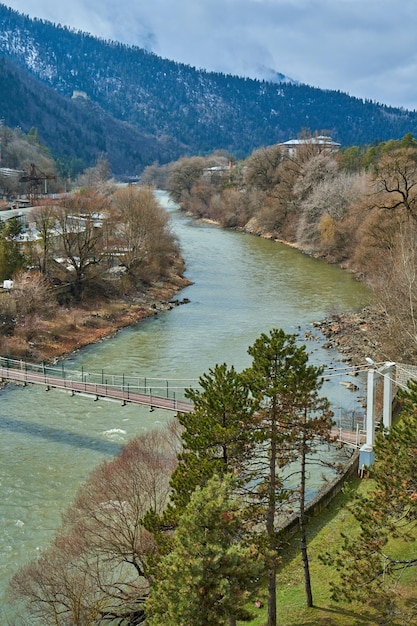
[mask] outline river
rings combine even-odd
[[[301,334],[311,329],[311,324],[336,310],[358,309],[368,302],[369,294],[366,288],[340,269],[309,257],[287,246],[249,235],[221,229],[189,218],[175,209],[161,191],[158,197],[171,213],[172,226],[179,238],[187,267],[187,275],[193,283],[179,294],[178,299],[188,298],[189,302],[148,319],[76,354],[64,364],[78,370],[174,379],[195,379],[217,363],[225,362],[239,369],[250,365],[247,349],[261,333],[274,327]],[[117,454],[121,445],[136,435],[162,424],[171,416],[161,411],[150,412],[144,408],[70,396],[58,391],[46,392],[38,387],[9,387],[0,396],[1,455],[0,460],[0,520],[1,526],[0,561],[0,624],[4,624],[11,613],[4,596],[8,580],[20,565],[32,559],[48,544],[60,522],[60,516],[92,469],[103,460]],[[341,407],[350,412],[358,410],[360,398],[348,390],[337,380],[326,384],[325,392],[335,407],[336,416]],[[339,360],[337,353],[323,349],[320,341],[306,341],[313,362],[330,366]]]

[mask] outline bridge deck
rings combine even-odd
[[[84,394],[92,396],[97,400],[101,398],[119,401],[123,404],[129,403],[133,403],[166,410],[178,412],[191,412],[193,409],[193,404],[186,400],[178,399],[171,397],[166,397],[151,393],[141,393],[132,389],[128,386],[117,386],[70,379],[40,372],[28,371],[22,369],[0,366],[0,378],[20,382],[26,384],[33,384],[42,385],[49,389],[53,388],[61,389],[73,394]]]
[[[147,406],[151,409],[159,409],[181,413],[187,413],[193,410],[193,403],[182,397],[175,397],[183,395],[184,387],[179,388],[179,394],[173,386],[169,387],[169,381],[158,381],[157,389],[160,393],[155,393],[144,383],[143,391],[127,382],[124,376],[108,376],[114,383],[108,384],[102,373],[100,382],[90,382],[86,379],[97,375],[81,372],[81,380],[69,376],[75,376],[80,373],[62,370],[53,367],[33,364],[8,359],[0,356],[0,378],[25,384],[42,385],[48,390],[53,388],[63,390],[73,395],[77,394],[92,396],[95,400],[104,399],[118,401],[122,404],[132,403]],[[332,435],[339,442],[345,445],[358,448],[365,442],[366,436],[362,430],[352,431],[339,428],[333,428]],[[120,385],[114,382],[119,381]]]
[[[366,432],[362,430],[353,431],[345,429],[337,428],[336,427],[331,430],[332,436],[336,437],[337,441],[349,447],[360,448],[366,441]]]

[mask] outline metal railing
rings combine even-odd
[[[61,363],[59,367],[0,357],[0,378],[14,380],[19,382],[45,385],[47,388],[54,387],[77,393],[82,393],[98,397],[149,405],[154,408],[165,408],[169,410],[192,410],[192,403],[185,398],[185,390],[189,388],[198,388],[198,382],[194,379],[164,379],[118,374],[111,374],[104,371],[98,372],[90,372],[82,370],[65,369],[65,362]]]

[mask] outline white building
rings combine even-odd
[[[334,142],[330,136],[319,135],[304,139],[292,139],[280,144],[278,144],[285,148],[289,155],[291,156],[295,155],[298,149],[303,146],[308,145],[312,145],[317,146],[320,152],[323,151],[334,152],[338,150],[341,146],[341,144]]]

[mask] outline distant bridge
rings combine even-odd
[[[26,384],[42,385],[46,390],[53,389],[62,390],[72,395],[92,396],[95,400],[104,399],[118,401],[123,405],[130,403],[148,406],[150,410],[162,409],[179,413],[192,412],[193,404],[185,398],[185,388],[197,387],[195,380],[165,380],[153,378],[144,378],[121,375],[108,375],[103,370],[100,374],[88,372],[71,370],[65,370],[64,361],[60,368],[40,364],[36,364],[0,357],[0,379]]]
[[[73,395],[89,396],[97,400],[102,399],[116,401],[123,405],[130,403],[149,407],[150,410],[159,409],[180,413],[193,412],[194,404],[185,398],[185,388],[199,388],[198,381],[194,379],[161,379],[109,374],[104,372],[98,373],[65,369],[65,362],[62,360],[60,367],[34,363],[0,357],[0,379],[17,382],[24,385],[31,384],[43,386],[46,390],[55,389],[61,390]],[[339,442],[350,447],[360,448],[366,440],[366,432],[357,426],[356,431],[334,427],[331,434]]]

